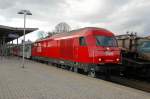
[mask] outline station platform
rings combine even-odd
[[[0,57],[0,99],[150,99],[150,93],[149,93],[120,85],[109,82],[102,80],[75,73],[61,69],[59,69],[56,67],[44,64],[29,60],[25,60],[25,68],[22,68],[21,65],[22,61],[21,58],[17,57]]]

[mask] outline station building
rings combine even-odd
[[[7,54],[6,49],[11,46],[14,45],[13,42],[13,40],[17,39],[17,45],[18,43],[18,38],[22,36],[23,36],[23,34],[24,28],[20,28],[12,27],[8,26],[0,25],[0,56],[8,55]],[[38,28],[26,28],[26,34],[27,34],[36,30],[38,30]],[[7,42],[9,42],[12,41],[12,43],[11,44]]]

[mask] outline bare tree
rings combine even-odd
[[[55,31],[49,32],[51,31],[47,32],[48,36],[49,37],[57,33],[53,32]]]
[[[60,23],[55,26],[55,32],[58,33],[65,32],[69,32],[71,28],[70,27],[67,23],[63,22]]]

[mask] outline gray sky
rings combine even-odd
[[[23,25],[22,15],[18,15],[17,12],[22,9],[26,9],[30,10],[33,14],[32,16],[28,16],[27,25],[27,27],[37,27],[41,29],[48,30],[52,31],[56,25],[60,22],[67,22],[73,29],[87,26],[91,26],[102,27],[112,31],[113,32],[117,34],[122,34],[126,32],[127,31],[133,31],[137,32],[141,35],[150,35],[150,17],[149,19],[150,13],[150,0],[11,0],[0,0],[0,24],[3,25],[13,26],[18,27],[22,27]]]

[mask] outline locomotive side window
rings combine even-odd
[[[79,40],[80,46],[86,46],[87,45],[85,39],[85,37],[80,37]]]

